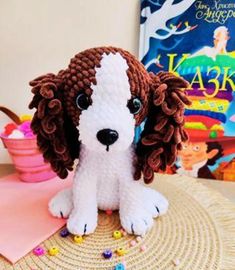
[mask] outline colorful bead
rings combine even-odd
[[[116,240],[121,238],[122,236],[122,235],[121,231],[117,230],[113,232],[113,236]]]
[[[178,259],[174,259],[173,262],[174,265],[177,266],[180,264],[180,260]]]
[[[75,235],[74,238],[73,238],[75,243],[79,244],[83,242],[83,237],[78,235]]]
[[[121,262],[124,266],[125,268],[126,266],[126,262],[123,258]]]
[[[112,215],[113,211],[111,210],[106,210],[106,214],[108,215]]]
[[[140,249],[143,253],[146,249],[146,246],[144,245],[143,244],[140,248]]]
[[[125,264],[119,263],[115,266],[114,270],[125,270],[126,269],[124,265]]]
[[[60,236],[64,238],[68,236],[70,234],[68,230],[66,229],[68,228],[64,228],[64,229],[60,231]]]
[[[41,256],[45,254],[45,250],[41,247],[36,247],[38,248],[33,249],[33,254],[37,256]]]
[[[48,251],[48,252],[50,256],[54,256],[58,254],[59,253],[59,249],[56,247],[51,247]]]
[[[134,240],[133,239],[130,243],[130,247],[131,245],[132,247],[136,245],[138,243]]]
[[[143,241],[142,240],[142,239],[139,235],[137,238],[136,236],[136,241],[139,242]]]
[[[127,232],[123,229],[121,229],[122,235],[125,236],[127,235]]]
[[[106,259],[110,259],[112,256],[112,251],[110,250],[105,250],[103,253],[103,257]]]
[[[122,256],[128,253],[126,249],[122,248],[118,248],[116,251],[118,256]]]

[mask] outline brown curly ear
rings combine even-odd
[[[181,141],[187,141],[188,137],[183,127],[184,125],[184,108],[185,104],[190,105],[191,103],[183,90],[189,85],[183,78],[177,77],[171,73],[167,72],[161,72],[156,75],[150,74],[151,81],[150,85],[149,110],[143,132],[142,132],[141,137],[136,150],[138,158],[136,168],[135,179],[139,179],[142,171],[145,183],[150,183],[153,179],[154,173],[160,170],[165,171],[167,165],[171,166],[175,162],[178,150],[182,148]]]
[[[72,121],[68,116],[64,108],[63,85],[62,75],[64,71],[61,71],[58,75],[48,74],[39,77],[30,82],[30,86],[32,86],[32,92],[34,96],[29,106],[30,109],[36,108],[36,111],[32,120],[31,127],[33,131],[37,136],[37,141],[39,149],[42,151],[44,159],[50,163],[52,168],[60,178],[66,178],[68,174],[68,170],[72,170],[73,168],[74,159],[78,157],[79,151],[78,131]]]

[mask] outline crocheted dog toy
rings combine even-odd
[[[144,67],[133,55],[122,49],[111,47],[101,47],[83,51],[72,58],[67,69],[61,71],[56,75],[51,73],[37,78],[30,82],[34,96],[29,106],[36,109],[31,126],[37,137],[39,147],[47,161],[51,163],[53,170],[62,178],[66,178],[69,170],[73,170],[74,159],[79,159],[74,176],[73,187],[60,192],[49,202],[49,209],[52,215],[58,217],[68,217],[67,227],[70,232],[77,235],[91,234],[97,227],[98,209],[105,210],[114,210],[119,209],[121,225],[129,234],[143,235],[153,226],[153,218],[166,213],[168,206],[168,201],[164,196],[156,191],[142,185],[138,180],[142,175],[145,182],[150,183],[158,170],[165,170],[167,165],[173,164],[176,158],[177,150],[181,148],[181,142],[187,140],[187,135],[183,128],[184,120],[183,113],[185,104],[191,104],[182,89],[187,87],[187,82],[181,78],[167,72],[161,72],[156,75],[147,72]],[[133,145],[134,127],[146,120],[139,144]]]

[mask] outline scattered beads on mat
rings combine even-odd
[[[113,232],[113,236],[115,239],[119,239],[123,236],[122,235],[121,231],[117,230]]]
[[[126,269],[123,263],[119,263],[115,266],[114,270],[125,270]]]
[[[69,230],[68,232],[67,228],[64,228],[64,229],[60,231],[60,236],[64,238],[68,236],[69,234],[70,236]]]
[[[120,256],[125,256],[123,255],[127,254],[127,250],[121,247],[122,248],[118,248],[116,251],[117,255]]]
[[[177,266],[180,264],[180,260],[178,259],[174,259],[173,262],[174,265]]]
[[[106,259],[110,259],[112,256],[112,251],[108,249],[109,250],[105,250],[103,253],[103,257]]]
[[[137,243],[135,240],[131,240],[133,241],[130,241],[130,246],[134,247]]]
[[[56,247],[51,247],[48,251],[48,252],[50,256],[54,256],[58,254],[59,253],[59,249]]]
[[[121,227],[120,231],[124,237],[125,236],[127,235],[127,232],[122,228]]]
[[[127,234],[128,233],[124,231],[123,234],[123,236],[126,236]]]
[[[111,210],[106,210],[106,214],[108,215],[112,215],[113,211]]]
[[[83,237],[78,235],[75,235],[73,239],[75,243],[79,244],[83,242]]]
[[[123,258],[121,262],[124,266],[125,268],[126,266],[126,262]]]
[[[146,245],[142,245],[140,248],[140,251],[144,252],[146,249]]]
[[[138,236],[137,238],[136,236],[136,241],[139,242],[143,241],[142,240],[142,237]]]
[[[37,248],[33,249],[33,254],[37,256],[41,256],[45,254],[45,250],[41,247],[35,247]]]

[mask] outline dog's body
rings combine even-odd
[[[75,172],[74,183],[72,192],[66,191],[66,195],[62,193],[50,202],[50,211],[55,216],[69,216],[67,226],[70,232],[80,235],[92,233],[95,229],[97,225],[97,209],[106,210],[115,210],[120,209],[120,215],[122,226],[126,229],[128,233],[143,234],[151,227],[153,222],[152,218],[165,213],[168,206],[167,200],[157,192],[154,197],[154,191],[146,192],[151,189],[144,188],[140,183],[133,181],[133,160],[135,156],[134,150],[132,144],[134,136],[135,121],[133,117],[126,106],[127,102],[131,97],[128,80],[126,72],[128,68],[126,61],[119,53],[115,54],[104,55],[101,62],[101,67],[96,69],[96,75],[97,85],[92,86],[93,93],[92,96],[93,104],[80,118],[80,124],[79,129],[82,142],[79,163]],[[119,138],[115,143],[109,146],[109,151],[96,139],[96,133],[104,128],[108,128],[117,131]],[[66,205],[67,202],[66,212],[64,213],[63,209]]]
[[[139,62],[129,53],[120,49],[110,47],[87,50],[72,59],[68,69],[62,72],[57,76],[50,74],[37,78],[31,83],[35,96],[30,106],[37,108],[31,127],[38,136],[39,147],[44,153],[44,157],[51,162],[53,169],[64,179],[67,175],[67,170],[72,170],[73,160],[79,155],[76,151],[80,151],[79,160],[74,176],[73,187],[60,192],[50,201],[49,206],[50,212],[57,217],[68,217],[67,228],[71,233],[79,235],[93,233],[97,225],[98,210],[119,210],[122,227],[129,233],[143,235],[151,228],[154,218],[167,212],[168,202],[164,196],[134,180],[134,176],[138,180],[142,171],[145,182],[150,182],[153,178],[153,172],[160,168],[164,170],[167,164],[171,164],[175,159],[177,147],[180,147],[181,141],[186,139],[183,129],[183,104],[188,101],[180,91],[186,84],[183,80],[169,73],[163,73],[156,77],[150,76]],[[142,138],[137,151],[133,142],[135,126],[141,123],[148,116]],[[175,94],[171,88],[176,85]],[[169,89],[166,88],[169,81]],[[169,121],[169,127],[165,126]],[[61,101],[65,104],[63,107]]]
[[[143,235],[153,225],[153,218],[166,213],[168,206],[168,202],[163,195],[149,188],[145,187],[140,183],[133,180],[132,165],[132,161],[134,154],[132,147],[120,153],[96,153],[88,150],[83,146],[81,152],[81,163],[77,168],[75,175],[73,189],[68,189],[57,194],[51,201],[49,205],[49,209],[53,216],[60,217],[66,217],[70,216],[68,220],[67,226],[70,232],[80,235],[92,233],[95,229],[97,224],[97,209],[104,210],[115,210],[120,209],[120,215],[121,223],[128,233],[134,233],[138,235]],[[87,170],[87,166],[93,169]]]

